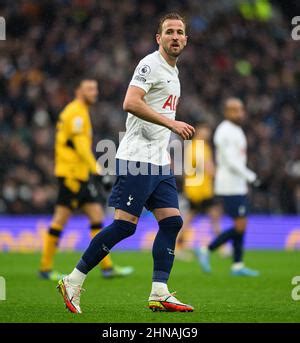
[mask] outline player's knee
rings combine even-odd
[[[84,210],[87,215],[89,219],[90,223],[95,223],[100,222],[102,221],[104,216],[101,207],[98,205],[89,205],[89,207],[86,206],[84,209]]]
[[[210,217],[212,221],[219,221],[222,214],[222,210],[220,208],[216,207],[212,208],[208,213],[208,214]]]
[[[68,211],[57,211],[54,215],[52,220],[51,225],[63,227],[66,225],[69,219],[70,215]]]
[[[115,212],[114,219],[116,220],[120,220],[130,222],[136,224],[138,223],[138,217],[120,209],[116,209]]]
[[[163,219],[159,221],[159,226],[160,230],[168,230],[169,232],[171,231],[177,234],[178,234],[183,225],[183,220],[181,216],[171,216],[173,217],[168,217]]]
[[[247,219],[244,217],[238,217],[240,218],[236,218],[234,222],[235,230],[239,233],[244,233],[246,229],[247,223]]]
[[[61,228],[65,226],[68,220],[68,218],[62,217],[60,217],[56,216],[56,218],[55,216],[51,222],[51,226],[60,227],[61,227]]]
[[[124,238],[131,236],[135,233],[137,224],[135,224],[131,222],[123,220],[114,220],[114,225],[120,233]]]
[[[88,216],[89,218],[90,225],[92,225],[95,223],[96,224],[101,222],[102,220],[102,218],[100,216],[96,215],[92,215]]]
[[[50,224],[50,228],[53,228],[59,231],[62,231],[64,228],[67,222],[67,220],[54,220],[56,219],[52,220]]]
[[[240,224],[236,225],[235,228],[236,232],[242,234],[240,233],[244,233],[246,229],[246,225]]]

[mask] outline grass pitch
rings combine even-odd
[[[261,271],[261,276],[257,278],[241,278],[229,276],[230,259],[221,259],[216,253],[212,259],[213,272],[210,276],[202,273],[196,261],[189,263],[176,260],[169,284],[169,289],[177,291],[178,298],[182,301],[192,304],[195,308],[194,313],[153,313],[146,307],[151,284],[152,259],[150,252],[114,252],[113,257],[115,264],[130,265],[135,266],[135,273],[131,277],[108,280],[102,279],[97,268],[91,272],[84,286],[86,290],[81,299],[82,315],[75,315],[66,311],[61,298],[57,291],[55,282],[40,280],[37,276],[37,270],[39,263],[39,254],[24,254],[4,253],[0,254],[0,275],[6,278],[7,301],[0,301],[0,322],[46,322],[53,323],[102,322],[106,323],[123,322],[147,322],[152,323],[171,322],[185,322],[189,323],[202,322],[300,322],[300,301],[293,301],[291,297],[292,286],[291,281],[295,275],[300,275],[300,252],[255,251],[246,253],[246,264]],[[63,272],[70,272],[80,257],[79,253],[59,253],[56,257],[56,268]]]

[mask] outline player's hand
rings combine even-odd
[[[264,178],[266,179],[261,179],[257,178],[252,185],[254,186],[252,187],[254,187],[260,191],[267,191],[269,188],[269,184],[268,179]]]
[[[182,139],[186,140],[190,139],[193,135],[195,131],[194,127],[184,122],[174,120],[171,125],[171,131],[175,133],[181,137]]]
[[[256,178],[254,182],[251,184],[256,188],[260,188],[262,184],[262,181],[258,178]]]
[[[102,175],[96,174],[98,175],[94,175],[94,179],[96,183],[97,184],[101,184],[104,190],[108,192],[109,191],[111,190],[114,183],[115,179],[113,176],[109,175]]]
[[[257,174],[252,171],[253,170],[248,169],[247,172],[247,182],[253,185],[253,184],[257,179]]]

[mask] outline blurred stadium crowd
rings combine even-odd
[[[263,16],[252,16],[234,1],[139,1],[127,0],[119,1],[67,0],[41,1],[9,1],[0,10],[7,23],[7,40],[1,41],[0,72],[0,184],[2,192],[0,203],[0,213],[49,213],[56,198],[56,183],[53,174],[53,141],[56,119],[60,111],[72,97],[73,80],[89,72],[99,80],[100,92],[99,101],[92,114],[95,141],[106,138],[117,140],[119,131],[124,131],[126,115],[122,110],[122,101],[135,65],[139,59],[156,48],[154,33],[157,27],[157,18],[161,13],[176,9],[188,18],[189,44],[179,62],[180,77],[182,84],[182,97],[178,110],[178,118],[192,123],[205,117],[214,126],[221,120],[222,103],[227,96],[236,95],[245,101],[248,114],[248,121],[245,128],[249,145],[249,164],[258,174],[263,181],[262,188],[251,191],[252,211],[258,213],[300,213],[300,153],[299,88],[300,64],[299,43],[290,38],[290,22],[274,4],[270,15],[271,4]]]

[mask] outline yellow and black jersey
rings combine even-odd
[[[73,180],[88,181],[90,174],[94,174],[97,172],[96,165],[96,160],[92,152],[92,129],[88,106],[80,100],[76,99],[69,103],[60,114],[57,122],[55,144],[55,176]]]
[[[208,172],[201,170],[201,177],[197,176],[196,173],[192,175],[184,175],[184,191],[186,198],[194,203],[198,203],[213,197],[213,176]],[[207,164],[212,163],[212,150],[210,146],[207,142],[204,143],[203,156],[200,156],[202,163],[198,163],[201,161],[196,161],[196,147],[195,140],[193,140],[188,146],[185,152],[186,156],[184,157],[187,158],[194,167],[198,165],[204,168]],[[187,180],[192,181],[192,185],[187,185]]]

